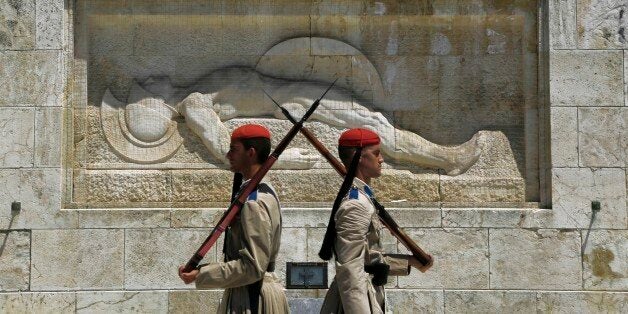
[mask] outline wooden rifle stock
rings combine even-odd
[[[199,248],[185,265],[183,272],[189,272],[195,269],[211,247],[215,244],[222,233],[228,228],[243,206],[250,193],[257,188],[257,186],[292,140],[303,126],[303,124],[317,108],[321,100],[334,85],[336,81],[336,79],[327,89],[320,98],[315,101],[301,119],[301,120],[294,124],[287,134],[277,146],[260,168],[241,191],[235,196],[227,210],[223,215],[217,225]]]
[[[386,228],[390,231],[392,235],[400,241],[423,266],[419,270],[424,272],[433,265],[433,257],[420,248],[398,225],[383,206],[374,198],[373,202],[378,211],[378,215],[380,220]],[[310,130],[305,127],[301,127],[300,133],[305,136],[308,141],[313,145],[341,176],[345,176],[347,172],[343,164],[331,154],[331,153],[313,134]],[[269,98],[279,107],[288,120],[294,123],[298,123],[285,108],[281,107],[271,96],[264,91]]]

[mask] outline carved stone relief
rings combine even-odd
[[[409,47],[399,38],[380,52],[378,47],[343,36],[309,36],[275,40],[262,52],[232,53],[226,37],[220,42],[222,52],[215,47],[194,57],[178,53],[192,53],[191,47],[178,51],[164,39],[165,49],[138,39],[146,34],[114,37],[106,30],[117,16],[84,15],[92,27],[104,34],[82,35],[88,39],[87,49],[76,54],[85,56],[87,63],[85,78],[88,82],[85,105],[75,105],[72,186],[72,201],[65,206],[88,207],[192,207],[222,206],[229,191],[231,174],[225,170],[230,131],[244,123],[254,122],[266,125],[273,134],[273,144],[277,144],[291,126],[264,92],[268,93],[295,116],[300,116],[334,79],[339,79],[306,125],[333,153],[340,133],[348,127],[367,127],[382,135],[382,148],[385,155],[384,176],[374,184],[382,201],[399,201],[399,206],[438,202],[485,204],[531,201],[529,179],[537,174],[528,172],[535,151],[524,145],[525,137],[534,135],[524,123],[522,112],[533,105],[535,83],[525,68],[534,62],[536,47],[528,48],[527,34],[514,40],[510,36],[525,25],[532,11],[522,15],[501,16],[484,26],[487,39],[484,54],[467,56],[462,47],[452,41],[446,50],[436,49],[438,42],[454,40],[455,36],[445,33],[433,34],[428,56],[399,53]],[[298,135],[267,177],[280,190],[282,201],[304,205],[331,201],[341,180],[304,138]],[[120,23],[119,29],[133,32],[155,23],[149,15]],[[441,18],[425,16],[411,19],[415,26],[436,28]],[[232,27],[210,15],[206,21],[219,32]],[[293,20],[312,19],[322,35],[334,35],[321,26],[319,17],[295,16]],[[162,35],[174,41],[182,26],[168,21],[173,28]],[[403,17],[390,27],[406,27],[410,19]],[[255,24],[245,16],[234,15],[233,19]],[[228,37],[229,44],[252,50]],[[499,23],[512,25],[509,34]],[[95,48],[100,46],[107,48],[107,55]],[[444,122],[442,132],[437,131],[439,121]],[[512,72],[501,70],[502,65],[510,67]],[[475,21],[461,14],[470,23]]]

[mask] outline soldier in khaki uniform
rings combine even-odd
[[[379,220],[372,199],[375,194],[369,185],[372,178],[380,177],[383,160],[380,150],[380,137],[375,133],[365,129],[350,129],[342,134],[339,140],[339,154],[342,161],[348,169],[357,149],[361,147],[361,152],[355,173],[352,186],[333,215],[335,226],[331,223],[328,232],[335,232],[333,246],[326,249],[332,249],[336,257],[336,275],[325,298],[321,313],[385,313],[385,299],[384,286],[386,276],[409,275],[411,266],[418,268],[422,266],[412,255],[388,254],[382,252],[381,237],[380,233],[383,226]],[[325,250],[325,243],[320,254]]]
[[[281,231],[281,217],[279,203],[275,192],[271,186],[263,182],[258,185],[257,190],[250,194],[239,214],[225,233],[224,262],[202,265],[197,269],[187,273],[182,272],[184,266],[179,266],[179,275],[186,284],[195,282],[197,289],[226,288],[217,313],[288,313],[289,309],[283,287],[273,272],[280,245]],[[239,127],[232,133],[230,148],[227,157],[232,171],[243,175],[244,182],[241,187],[255,174],[270,153],[270,132],[262,126],[250,124]]]

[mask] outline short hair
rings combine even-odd
[[[257,151],[257,163],[262,164],[267,160],[270,153],[271,148],[271,144],[270,139],[262,137],[253,137],[255,138],[238,139],[243,145],[246,150],[253,148]]]
[[[349,146],[338,146],[338,151],[339,157],[341,161],[345,166],[347,169],[350,165],[353,157],[357,149],[357,147]]]

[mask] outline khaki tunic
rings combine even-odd
[[[336,275],[325,298],[321,313],[384,313],[385,294],[383,286],[374,286],[371,281],[372,275],[365,273],[364,266],[375,263],[384,263],[390,266],[389,276],[409,275],[410,271],[408,260],[408,255],[388,254],[382,253],[381,232],[383,226],[379,220],[374,206],[368,193],[364,189],[371,190],[364,182],[356,178],[353,183],[353,188],[357,190],[352,197],[346,197],[341,204],[334,218],[336,225],[337,234],[334,246],[336,257]]]
[[[281,235],[281,223],[280,208],[276,198],[271,193],[265,193],[259,188],[257,195],[252,194],[242,208],[238,216],[231,225],[225,237],[225,256],[226,262],[209,264],[200,268],[200,272],[196,280],[196,289],[226,288],[217,313],[251,313],[251,309],[247,285],[263,280],[258,307],[258,313],[290,313],[283,286],[273,272],[267,272],[270,264],[274,264],[279,251]]]

